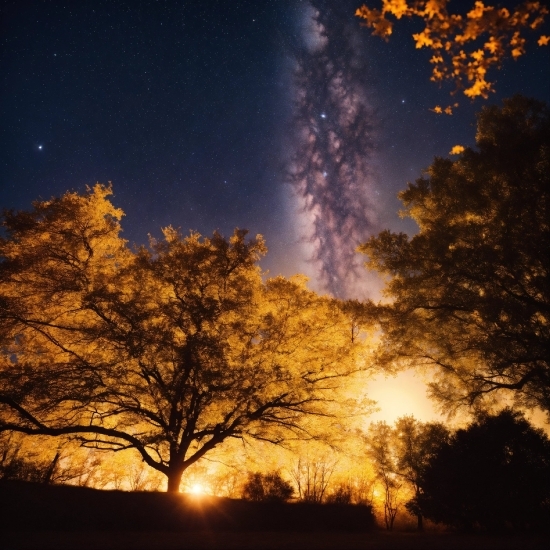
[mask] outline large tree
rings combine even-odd
[[[367,266],[384,274],[388,279],[386,293],[390,303],[379,307],[378,313],[383,333],[378,360],[386,368],[421,366],[435,367],[435,377],[431,387],[431,394],[448,405],[473,404],[506,391],[521,405],[550,410],[550,362],[549,224],[550,122],[548,107],[536,101],[515,95],[500,109],[494,106],[483,109],[478,119],[477,150],[467,148],[457,161],[437,157],[425,175],[398,195],[406,207],[404,213],[417,222],[420,231],[413,237],[384,231],[359,248],[368,256]]]
[[[111,189],[98,185],[83,195],[69,192],[60,198],[35,203],[31,212],[6,212],[3,216],[4,236],[0,242],[0,317],[2,340],[0,372],[0,430],[42,435],[79,437],[83,445],[110,450],[135,449],[147,464],[168,476],[168,490],[178,490],[182,472],[228,438],[254,438],[279,443],[287,437],[315,436],[312,418],[331,414],[341,378],[362,368],[361,339],[352,339],[352,322],[337,302],[307,290],[304,279],[273,278],[264,282],[257,261],[266,249],[261,237],[246,241],[246,231],[237,230],[228,241],[218,234],[206,239],[195,233],[185,238],[171,227],[164,230],[164,239],[132,252],[119,236],[121,212],[107,200]]]

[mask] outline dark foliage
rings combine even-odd
[[[497,397],[499,393],[512,394],[517,405],[530,408],[537,406],[550,413],[550,288],[549,283],[550,261],[550,111],[544,103],[516,95],[500,109],[495,106],[486,108],[479,114],[476,139],[477,151],[468,147],[456,161],[437,157],[425,175],[399,194],[406,212],[420,227],[415,237],[384,231],[359,247],[368,257],[367,266],[388,276],[387,294],[394,302],[378,307],[378,316],[384,335],[378,356],[378,365],[390,369],[414,365],[435,367],[431,391],[447,408],[463,404],[467,406]]]
[[[288,482],[284,480],[278,472],[272,472],[267,474],[257,473],[249,473],[247,483],[243,486],[243,499],[258,502],[284,502],[289,500],[293,495],[294,491],[292,487]]]
[[[32,454],[23,454],[20,441],[14,442],[10,437],[0,433],[0,480],[15,480],[32,482],[37,483],[54,483],[57,477],[60,455],[58,451],[51,460],[40,459]]]
[[[347,505],[352,503],[353,499],[353,489],[351,485],[343,483],[338,486],[332,493],[328,495],[326,499],[326,503],[330,504],[334,504]]]
[[[458,430],[431,460],[420,482],[422,493],[417,500],[420,509],[425,517],[465,530],[480,528],[490,530],[528,530],[548,529],[550,524],[550,440],[543,432],[532,427],[522,415],[506,408],[497,415],[482,417],[465,429]]]
[[[41,483],[46,481],[50,469],[47,464],[36,463],[23,459],[16,458],[10,461],[9,463],[0,465],[0,480],[15,480],[35,482]]]

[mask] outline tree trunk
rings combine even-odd
[[[170,469],[169,473],[167,474],[168,480],[167,488],[167,492],[179,492],[181,480],[183,474],[183,470],[179,469]]]
[[[49,466],[44,477],[43,482],[45,484],[50,484],[57,465],[60,455],[59,451],[58,451]]]
[[[417,514],[417,531],[423,531],[423,518],[422,514]]]

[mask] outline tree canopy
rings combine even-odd
[[[236,230],[229,240],[216,233],[209,239],[192,232],[187,238],[171,227],[164,229],[164,238],[132,251],[119,235],[122,212],[109,202],[110,188],[98,184],[83,195],[70,192],[59,198],[35,203],[32,212],[5,212],[2,221],[5,232],[0,242],[0,351],[0,431],[76,437],[86,446],[115,451],[134,449],[148,465],[168,476],[168,490],[178,490],[183,471],[228,438],[254,438],[281,444],[287,437],[314,437],[316,431],[310,418],[330,415],[336,407],[336,394],[343,378],[363,368],[362,340],[354,337],[358,325],[337,302],[307,290],[304,278],[263,280],[257,261],[267,251],[261,236],[247,240],[245,230]]]
[[[519,96],[505,101],[503,108],[485,107],[478,117],[477,150],[466,148],[457,161],[437,157],[426,173],[398,195],[406,208],[402,214],[412,218],[419,226],[419,232],[411,238],[407,234],[384,231],[361,246],[360,250],[368,256],[367,266],[387,276],[386,294],[390,303],[379,306],[378,313],[383,334],[378,356],[379,364],[389,369],[407,367],[434,367],[435,377],[430,386],[432,395],[447,405],[475,405],[508,391],[517,404],[550,411],[550,364],[549,221],[550,121],[548,108],[542,103]]]
[[[516,59],[525,53],[527,40],[524,31],[535,31],[538,35],[538,46],[549,45],[550,37],[540,32],[549,9],[541,2],[527,0],[519,3],[514,11],[487,5],[478,0],[466,14],[450,13],[447,9],[448,0],[383,0],[381,9],[371,8],[364,5],[355,12],[364,22],[365,26],[372,28],[374,34],[387,40],[392,33],[394,23],[387,15],[393,16],[397,19],[419,17],[425,24],[425,28],[412,36],[417,48],[429,48],[434,53],[429,62],[433,65],[431,80],[435,82],[451,81],[470,98],[481,97],[486,98],[494,89],[487,73],[493,68],[498,68],[506,57]],[[452,105],[444,109],[436,107],[434,112],[452,114]]]

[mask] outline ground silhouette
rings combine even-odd
[[[90,550],[100,548],[104,550],[280,550],[434,550],[442,548],[457,550],[465,548],[472,550],[541,550],[547,548],[547,538],[540,536],[505,536],[465,535],[440,531],[429,533],[399,532],[389,533],[376,528],[370,508],[365,506],[258,503],[211,497],[194,498],[190,496],[162,493],[126,493],[119,491],[104,491],[68,486],[49,486],[33,483],[0,481],[0,549],[53,550]]]

